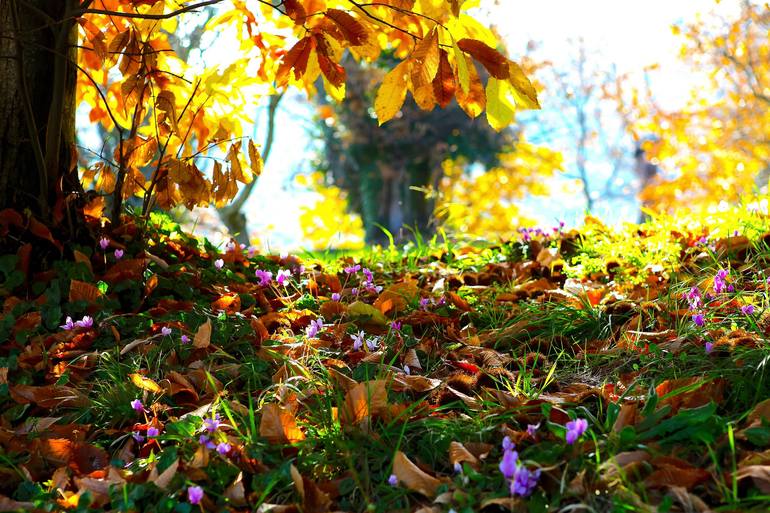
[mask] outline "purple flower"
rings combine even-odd
[[[391,329],[394,331],[401,331],[402,325],[403,324],[399,321],[392,321],[390,324]]]
[[[378,340],[375,338],[370,338],[366,340],[366,345],[369,351],[374,351],[378,349]]]
[[[93,318],[89,316],[85,315],[81,320],[75,322],[74,324],[76,327],[85,328],[91,328],[93,325]]]
[[[703,327],[705,324],[705,318],[704,314],[699,312],[700,313],[693,314],[692,319],[695,324],[700,327]]]
[[[398,479],[396,475],[395,474],[391,474],[388,479],[388,484],[393,487],[394,487],[398,485]]]
[[[168,327],[165,326],[161,328],[161,333],[163,336],[167,336],[171,335],[172,331],[172,329]]]
[[[461,463],[459,462],[455,462],[453,466],[453,469],[455,473],[462,473],[463,469]]]
[[[253,245],[250,245],[247,250],[248,259],[249,258],[253,258],[257,251],[257,247]]]
[[[331,300],[334,301],[338,302],[341,300],[341,296],[340,294],[335,292],[331,296]]]
[[[515,445],[511,440],[509,436],[505,436],[502,442],[502,447],[504,451],[510,451],[514,449]]]
[[[357,288],[353,288],[351,289],[351,293],[353,296],[357,296],[359,292],[359,289]]]
[[[357,351],[361,349],[363,345],[365,337],[365,335],[364,331],[359,331],[359,333],[352,335],[353,343],[353,350]]]
[[[690,310],[695,310],[702,304],[700,290],[696,287],[692,287],[689,292],[684,295],[688,302]]]
[[[579,418],[575,420],[567,422],[566,427],[567,430],[566,435],[566,442],[571,445],[585,432],[588,426],[587,420]]]
[[[358,265],[349,266],[343,269],[346,274],[353,274],[361,270],[361,265],[356,264]]]
[[[124,250],[120,249],[116,249],[114,252],[114,256],[115,260],[121,260],[124,255]]]
[[[745,305],[741,307],[741,312],[745,315],[749,316],[753,314],[755,310],[755,308],[753,305],[749,304],[750,305]]]
[[[499,464],[499,469],[505,478],[509,479],[513,477],[517,466],[518,455],[517,451],[509,450],[505,450],[502,458]]]
[[[410,375],[411,373],[410,369],[408,365],[404,365],[403,368],[404,372],[406,375]]]
[[[217,452],[221,455],[225,455],[230,452],[231,448],[231,445],[225,442],[220,442],[216,447]]]
[[[421,298],[419,302],[420,306],[423,310],[427,310],[428,307],[430,303],[430,299],[428,298]]]
[[[306,330],[306,334],[307,338],[314,338],[324,326],[322,317],[310,322],[310,324]]]
[[[132,437],[137,443],[141,443],[144,442],[145,439],[143,435],[140,435],[142,434],[138,432],[134,432],[132,433]]]
[[[73,317],[67,316],[64,324],[59,327],[62,329],[68,331],[74,329],[75,325],[72,318]]]
[[[291,277],[291,271],[282,269],[278,271],[276,278],[276,282],[281,286],[286,286],[287,282]]]
[[[513,495],[518,495],[524,497],[530,495],[536,486],[541,473],[540,468],[533,472],[522,465],[516,467],[510,487],[510,493]]]
[[[221,425],[221,419],[218,413],[214,417],[208,418],[203,419],[203,427],[209,432],[215,432]]]
[[[536,434],[536,432],[539,428],[540,427],[540,423],[536,424],[528,424],[527,428],[527,432],[530,436],[534,438]]]
[[[102,250],[106,250],[109,246],[110,244],[110,240],[106,237],[101,237],[99,241],[99,246],[100,246]]]
[[[706,354],[710,354],[712,351],[715,344],[711,342],[706,342],[705,345],[705,350]]]
[[[159,435],[159,431],[156,427],[152,426],[154,427],[149,427],[147,430],[147,437],[151,438],[156,437]]]
[[[190,338],[186,335],[183,334],[180,339],[183,344],[187,344],[190,342]]]
[[[137,399],[130,401],[131,408],[138,412],[144,412],[144,406],[141,401],[141,400]]]
[[[200,503],[204,496],[204,492],[202,488],[198,486],[192,486],[187,489],[188,500],[190,504],[196,505]]]
[[[260,280],[258,285],[265,286],[269,284],[272,280],[272,272],[261,270],[255,270],[255,276]]]
[[[224,264],[224,260],[222,259],[217,259],[216,261],[215,259],[214,265],[217,270],[221,270],[223,268]]]
[[[373,281],[373,275],[371,271],[367,268],[363,268],[362,271],[365,277],[367,283],[372,283]]]
[[[209,449],[214,449],[216,446],[207,435],[203,434],[199,436],[199,443]]]
[[[226,242],[225,248],[227,252],[234,252],[236,248],[236,243],[232,240],[227,243]]]
[[[716,294],[722,293],[725,289],[727,284],[725,280],[730,272],[724,269],[720,269],[716,274],[714,278],[714,283],[713,287]]]

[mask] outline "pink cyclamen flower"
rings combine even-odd
[[[504,451],[510,451],[514,449],[516,444],[512,442],[509,436],[505,436],[502,442],[502,447]]]
[[[517,466],[518,456],[517,451],[509,450],[505,450],[502,458],[499,464],[499,470],[507,480],[513,477]]]
[[[690,310],[695,310],[701,306],[702,302],[701,293],[697,287],[692,287],[689,292],[684,295],[688,302]]]
[[[110,244],[110,240],[106,237],[101,237],[99,241],[99,246],[100,246],[102,250],[106,250],[109,246]]]
[[[536,432],[539,428],[540,427],[540,423],[536,424],[528,424],[527,428],[527,432],[530,436],[534,438],[536,434]]]
[[[307,338],[314,338],[322,330],[324,326],[322,317],[310,322],[310,324],[306,330],[306,334]]]
[[[359,331],[359,333],[352,335],[353,345],[353,350],[357,351],[361,349],[363,346],[365,335],[364,331]]]
[[[402,325],[403,324],[399,321],[392,321],[390,324],[391,329],[394,331],[401,331]]]
[[[366,345],[369,351],[374,351],[378,349],[378,340],[375,338],[370,338],[366,340]]]
[[[705,325],[705,317],[703,313],[697,313],[692,316],[693,323],[694,322],[697,326],[702,327]]]
[[[421,298],[419,302],[420,306],[423,310],[427,310],[428,307],[430,303],[430,299],[428,298]]]
[[[144,442],[145,438],[141,433],[137,432],[133,432],[132,434],[132,438],[138,443],[140,443]]]
[[[357,288],[352,288],[351,291],[351,295],[356,296],[358,295],[359,291],[359,289]]]
[[[220,442],[216,447],[217,452],[221,455],[225,455],[229,453],[231,449],[231,445],[225,442]]]
[[[393,487],[394,487],[398,485],[398,479],[396,475],[395,474],[391,474],[388,479],[388,484]]]
[[[188,500],[190,504],[197,505],[200,503],[204,496],[204,492],[202,488],[198,486],[192,486],[187,489]]]
[[[373,275],[371,271],[367,268],[363,268],[362,271],[365,277],[367,283],[372,283],[373,281]]]
[[[253,245],[250,245],[247,250],[248,259],[249,258],[253,258],[257,251],[257,247]]]
[[[743,314],[748,316],[753,314],[755,310],[755,306],[748,304],[750,305],[745,305],[741,307],[741,311]]]
[[[156,437],[159,435],[159,430],[155,427],[149,427],[147,430],[147,437],[151,438]]]
[[[85,328],[91,328],[93,325],[93,318],[89,316],[85,315],[81,320],[75,322],[74,324],[76,327]]]
[[[225,246],[226,252],[234,252],[236,248],[236,243],[233,241],[229,241]]]
[[[180,339],[183,344],[187,344],[190,342],[190,338],[186,335],[183,334]]]
[[[588,425],[587,420],[579,418],[575,420],[567,422],[566,427],[567,430],[565,438],[567,443],[571,445],[575,443],[580,436],[587,430]]]
[[[116,249],[114,252],[114,256],[115,260],[121,260],[124,255],[124,250],[120,249]]]
[[[706,342],[705,345],[705,350],[706,354],[710,354],[713,350],[715,344],[711,342]]]
[[[144,412],[144,406],[141,401],[141,400],[137,399],[130,401],[131,408],[138,412]]]
[[[282,269],[278,271],[276,278],[276,282],[281,286],[286,286],[286,285],[288,281],[291,277],[291,271]]]
[[[221,270],[223,268],[224,264],[224,260],[222,259],[218,259],[214,261],[214,266],[217,270]]]
[[[272,280],[272,272],[261,270],[256,270],[255,275],[259,280],[258,286],[265,286],[269,284]]]
[[[361,265],[356,264],[358,265],[349,266],[343,269],[346,274],[353,274],[361,270]]]
[[[73,321],[72,317],[68,316],[67,316],[64,324],[60,326],[60,328],[66,331],[67,331],[71,330],[75,328],[75,324]]]
[[[714,284],[713,287],[716,294],[722,293],[727,287],[726,279],[729,274],[729,271],[724,269],[720,269],[716,274],[713,280]]]
[[[170,336],[172,332],[172,329],[168,327],[165,326],[161,328],[161,334],[164,336]]]
[[[331,296],[331,300],[334,301],[339,302],[341,299],[341,294],[334,292]]]
[[[516,467],[510,487],[510,493],[513,495],[518,495],[524,497],[530,495],[536,486],[541,473],[540,469],[538,469],[533,472],[522,465]]]

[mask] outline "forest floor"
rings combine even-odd
[[[666,220],[614,231],[589,217],[581,230],[522,231],[522,239],[504,244],[429,242],[333,257],[264,255],[233,245],[218,248],[185,235],[169,218],[153,215],[146,225],[131,219],[93,246],[60,243],[47,229],[6,211],[0,214],[0,245],[13,241],[19,251],[0,258],[0,511],[257,511],[261,512],[394,511],[648,512],[767,511],[770,500],[770,394],[769,221],[758,213],[724,220],[718,228]],[[40,245],[49,245],[47,271],[38,273]]]

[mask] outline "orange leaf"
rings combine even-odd
[[[479,40],[465,38],[457,41],[457,45],[463,51],[470,54],[475,60],[482,64],[493,77],[502,80],[509,78],[510,72],[507,58],[498,51]]]
[[[293,70],[295,78],[298,80],[303,76],[306,70],[310,54],[314,46],[311,37],[307,36],[298,41],[284,56],[282,61],[276,73],[276,82],[279,87],[285,85],[288,81],[290,71]]]
[[[328,42],[322,34],[314,34],[314,39],[316,44],[318,63],[322,73],[329,82],[336,87],[340,87],[345,83],[346,73],[344,68],[332,59],[332,52]]]
[[[368,34],[364,26],[357,20],[347,12],[337,9],[330,8],[326,11],[325,15],[333,21],[338,27],[342,33],[344,38],[353,46],[359,46],[365,44],[368,39]]]
[[[260,423],[259,431],[260,435],[272,443],[279,444],[293,443],[301,441],[305,439],[305,435],[297,425],[294,415],[289,411],[276,404],[265,404],[262,409],[262,417]]]
[[[368,382],[360,383],[347,392],[345,399],[345,404],[342,412],[342,420],[349,424],[356,424],[369,417],[370,415],[380,413],[387,409],[387,399],[386,382],[383,380],[373,380]]]
[[[441,48],[440,55],[439,66],[436,75],[432,81],[434,96],[438,104],[443,108],[447,107],[454,96],[456,87],[453,71],[449,62],[447,52]]]

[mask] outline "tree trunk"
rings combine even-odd
[[[9,207],[20,210],[29,209],[36,215],[47,221],[53,220],[53,203],[62,196],[62,191],[74,190],[77,185],[77,172],[74,166],[76,56],[77,31],[72,12],[78,8],[78,0],[0,0],[0,210]]]

